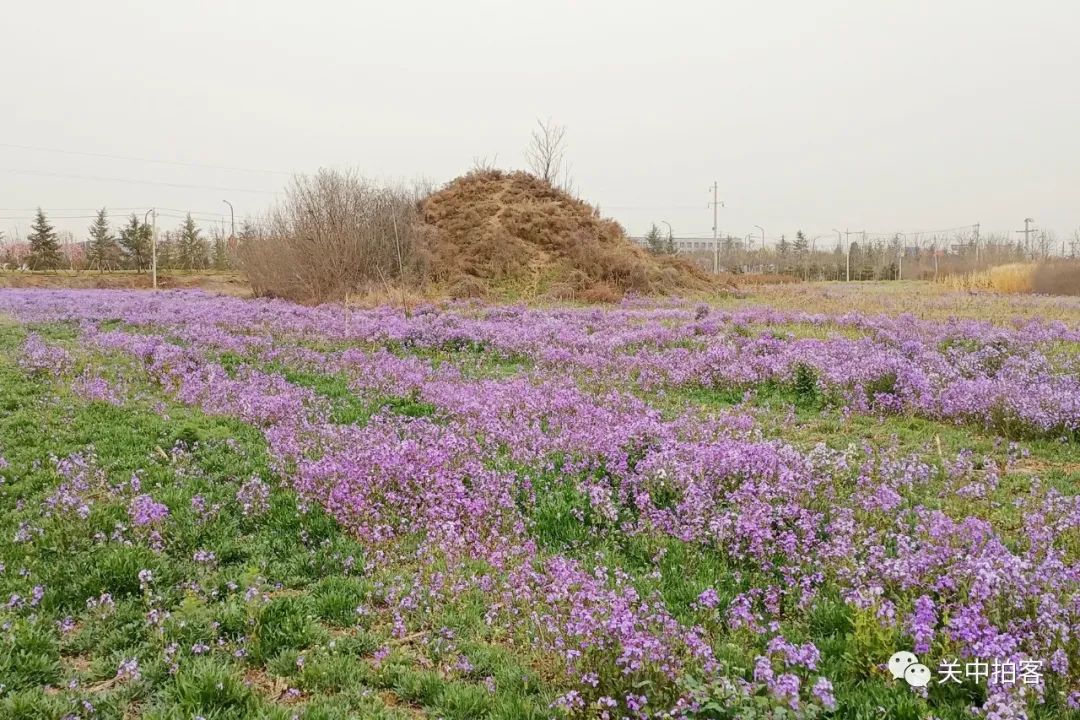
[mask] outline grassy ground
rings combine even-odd
[[[12,360],[24,329],[9,325],[0,327],[0,444],[8,463],[0,489],[0,564],[0,598],[18,595],[33,603],[33,586],[45,589],[32,617],[6,620],[0,650],[0,717],[34,719],[66,716],[105,718],[348,718],[477,717],[542,718],[550,701],[535,676],[496,646],[485,642],[477,607],[446,608],[444,637],[425,634],[390,641],[390,627],[366,620],[356,610],[372,602],[381,578],[364,573],[364,549],[317,508],[300,507],[293,493],[270,481],[266,508],[246,515],[236,495],[251,477],[271,478],[261,433],[237,421],[209,416],[166,402],[147,385],[141,402],[118,407],[102,402],[77,402],[48,378],[27,378]],[[103,473],[108,479],[89,513],[87,532],[73,532],[65,511],[42,520],[37,511],[65,480],[49,459],[76,455],[86,464],[85,474]],[[168,540],[154,553],[126,511],[135,489],[105,490],[134,476],[170,509],[158,531]],[[117,669],[132,657],[140,659],[136,677],[117,679]],[[49,541],[41,545],[11,541],[22,528]],[[435,669],[450,656],[464,668],[448,676]],[[53,338],[68,336],[69,327],[39,328]],[[183,669],[171,673],[169,657]],[[484,683],[501,688],[496,698]],[[153,576],[140,583],[141,570]],[[90,608],[85,598],[101,599]]]
[[[396,637],[385,615],[371,611],[391,578],[367,570],[364,547],[316,507],[306,507],[274,477],[261,432],[243,423],[178,405],[115,358],[96,357],[94,364],[128,383],[127,400],[119,405],[79,399],[56,377],[27,375],[15,362],[28,330],[75,350],[77,328],[71,325],[22,326],[0,323],[0,453],[10,465],[0,473],[0,601],[7,603],[0,646],[0,718],[305,718],[548,718],[556,689],[548,684],[542,659],[513,651],[485,625],[483,605],[467,594],[439,608],[431,625]],[[964,449],[1002,459],[1012,457],[995,502],[1023,492],[1033,473],[1070,495],[1080,482],[1080,447],[1043,439],[1010,445],[983,430],[904,416],[852,416],[798,387],[760,387],[747,398],[742,391],[690,390],[670,393],[656,405],[668,413],[696,408],[709,415],[741,404],[751,409],[766,437],[783,439],[807,450],[822,442],[839,449],[852,443],[901,448],[938,467]],[[573,517],[581,498],[566,494],[555,474],[534,476],[541,498],[530,521],[539,546],[587,561],[624,569],[644,595],[656,590],[679,620],[696,622],[694,602],[705,586],[729,598],[754,581],[749,569],[702,548],[668,538],[599,535]],[[898,638],[875,636],[871,624],[837,598],[824,597],[807,620],[783,627],[789,640],[814,642],[822,651],[821,672],[833,679],[844,718],[922,718],[926,707],[906,689],[889,686],[871,670]],[[432,415],[433,407],[410,398],[360,399],[342,378],[270,364],[264,368],[327,398],[333,422],[363,424],[380,407],[411,417]],[[480,377],[518,373],[526,364],[460,352],[439,355]],[[754,653],[733,633],[724,636],[716,652],[732,672],[749,675]],[[140,528],[131,514],[132,501],[148,490],[169,509],[167,517]],[[62,488],[75,482],[88,483],[93,500],[82,523],[69,522],[79,508],[64,506]],[[966,685],[938,704],[939,717],[960,719],[980,694]],[[1004,502],[987,503],[985,512],[1000,528],[1018,525]],[[777,289],[777,304],[798,303],[797,290]],[[244,363],[240,357],[220,356],[227,369]],[[817,334],[821,329],[793,327],[784,330]]]

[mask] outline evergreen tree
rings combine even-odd
[[[664,253],[665,240],[654,222],[649,231],[645,236],[645,240],[648,250],[652,253],[658,255]]]
[[[806,266],[806,262],[809,250],[809,243],[804,233],[799,229],[792,245],[792,249],[799,274],[806,279],[808,274]]]
[[[170,231],[165,231],[162,235],[158,243],[157,252],[157,265],[159,269],[166,269],[173,268],[175,264],[177,240],[174,233]]]
[[[790,274],[792,269],[790,263],[791,245],[786,239],[786,234],[782,234],[781,239],[777,246],[777,254],[778,258],[777,267],[778,272],[782,274]]]
[[[203,269],[206,265],[207,255],[207,248],[205,240],[201,237],[199,228],[195,224],[189,212],[182,226],[181,226],[175,250],[176,254],[176,262],[179,268],[187,270]]]
[[[28,238],[30,249],[30,267],[35,270],[54,270],[59,268],[62,261],[58,236],[52,225],[48,222],[43,210],[39,207]]]
[[[795,255],[800,258],[808,252],[809,244],[804,233],[801,230],[797,232],[792,248]]]
[[[221,233],[215,236],[213,243],[213,268],[220,271],[228,269],[228,241]]]
[[[133,213],[130,217],[127,224],[120,230],[119,243],[129,264],[139,273],[150,267],[151,257],[151,230],[150,226],[140,221],[137,215]]]
[[[87,262],[89,268],[97,268],[101,273],[107,268],[111,269],[118,254],[118,247],[109,227],[106,209],[102,207],[89,229],[89,239],[87,245]]]

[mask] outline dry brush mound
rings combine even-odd
[[[430,240],[432,279],[464,294],[476,294],[491,286],[511,286],[529,294],[545,294],[560,298],[578,297],[588,300],[614,300],[624,292],[661,293],[710,289],[715,283],[710,277],[681,258],[651,255],[628,240],[622,227],[614,220],[602,218],[597,209],[527,172],[475,171],[455,180],[423,201],[420,214]]]

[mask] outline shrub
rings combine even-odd
[[[242,238],[238,250],[239,259],[256,295],[280,297],[296,301],[317,303],[341,299],[350,294],[396,283],[417,282],[425,267],[422,233],[417,223],[418,192],[400,186],[378,185],[352,172],[323,169],[313,176],[297,176],[287,191],[285,200],[273,210],[261,229]]]
[[[819,393],[817,373],[815,369],[805,363],[798,363],[795,368],[793,383],[793,388],[797,399],[797,403],[803,406],[810,406],[816,403],[819,398]]]

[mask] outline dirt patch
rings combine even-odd
[[[1044,474],[1054,471],[1059,471],[1066,475],[1080,475],[1080,463],[1054,463],[1032,458],[1027,458],[1018,461],[1011,466],[1010,471],[1028,474],[1046,475]]]
[[[245,685],[263,697],[273,701],[287,704],[299,701],[300,696],[295,694],[287,694],[290,686],[286,679],[269,675],[260,668],[252,668],[245,673],[243,681]]]
[[[382,690],[378,692],[379,699],[387,706],[415,718],[422,718],[427,717],[421,706],[416,705],[409,703],[392,692],[388,690]]]
[[[80,655],[73,656],[61,656],[61,664],[64,669],[80,674],[84,674],[88,672],[91,666],[90,658]]]

